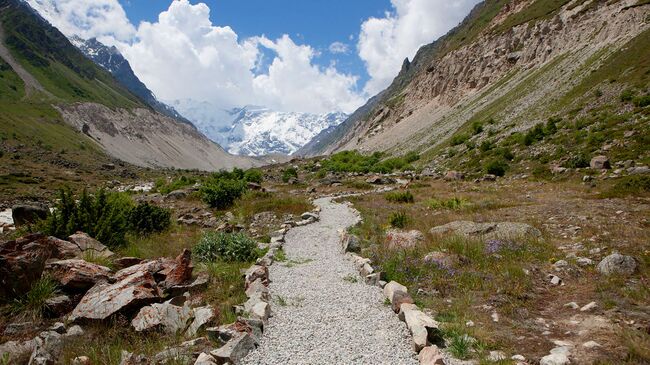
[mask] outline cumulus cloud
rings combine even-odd
[[[387,87],[400,70],[403,60],[407,57],[412,58],[421,46],[430,43],[458,24],[463,18],[479,0],[391,0],[393,9],[380,18],[370,18],[363,22],[359,36],[358,47],[359,56],[365,63],[370,78],[364,89],[367,94],[374,95]]]
[[[132,38],[137,30],[129,21],[124,10],[117,0],[26,0],[28,4],[38,11],[42,16],[66,35],[77,35],[84,39],[95,38],[112,45],[117,41],[126,41]]]
[[[251,104],[262,105],[278,110],[320,113],[335,111],[351,112],[363,103],[363,99],[356,91],[357,77],[339,72],[334,65],[323,67],[314,62],[319,53],[310,46],[297,44],[287,35],[273,41],[263,36],[240,39],[232,28],[215,26],[210,19],[210,8],[204,3],[192,4],[187,0],[174,0],[168,9],[160,14],[156,22],[142,22],[136,29],[128,20],[117,0],[27,0],[48,20],[67,35],[78,35],[84,38],[95,37],[119,48],[141,80],[162,100],[192,99],[213,104],[225,109]],[[265,54],[263,48],[271,51],[273,57],[267,72],[261,72]]]
[[[347,44],[340,42],[333,42],[329,47],[329,49],[330,53],[335,54],[347,54],[349,51],[349,47]]]

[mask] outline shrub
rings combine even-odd
[[[443,208],[455,210],[459,209],[467,205],[467,201],[456,197],[445,200],[439,200],[434,198],[428,201],[427,204],[431,209],[438,209]]]
[[[411,151],[404,156],[404,161],[405,159],[406,163],[411,163],[419,160],[420,159],[420,155],[416,152],[415,151]]]
[[[562,167],[569,168],[582,168],[589,167],[590,165],[590,157],[583,153],[580,153],[580,154],[573,156],[568,160],[562,164]]]
[[[389,202],[402,203],[413,203],[414,201],[414,197],[410,191],[400,191],[396,192],[391,192],[386,194],[385,197]]]
[[[451,146],[456,146],[465,143],[469,138],[469,136],[465,134],[457,134],[452,137],[450,141]]]
[[[220,261],[229,262],[249,262],[254,260],[260,256],[257,246],[257,243],[246,235],[241,233],[205,232],[197,245],[193,249],[194,257],[201,262],[216,262]]]
[[[633,103],[636,107],[640,107],[642,108],[647,106],[650,105],[650,95],[646,95],[644,96],[636,97],[633,99]],[[0,153],[0,158],[1,156],[1,151]]]
[[[620,95],[620,100],[623,102],[628,102],[632,101],[635,95],[635,91],[632,89],[625,89]]]
[[[298,173],[296,169],[292,167],[285,169],[282,174],[282,181],[285,183],[289,182],[289,180],[293,178],[297,179],[298,177]]]
[[[494,148],[494,144],[493,142],[489,140],[484,140],[479,147],[480,151],[485,153],[493,149]]]
[[[396,212],[392,213],[389,219],[390,226],[394,228],[398,228],[402,229],[405,228],[409,220],[409,219],[406,213],[399,211],[401,212]]]
[[[497,159],[491,161],[487,163],[485,167],[485,171],[489,174],[491,174],[497,176],[504,176],[509,167],[509,166],[506,161],[505,161],[501,159]]]
[[[164,179],[157,180],[155,184],[156,190],[162,194],[167,194],[173,191],[181,189],[187,186],[193,185],[197,182],[195,178],[189,178],[183,175],[178,178],[167,184]]]
[[[85,189],[77,202],[69,189],[60,190],[60,199],[53,213],[43,223],[41,228],[46,234],[64,239],[77,231],[84,232],[111,248],[119,247],[126,243],[126,235],[128,228],[128,216],[133,204],[131,200],[127,195],[115,193],[108,194],[102,190],[98,191],[92,198]]]
[[[610,188],[605,192],[600,195],[603,197],[622,197],[632,195],[638,195],[644,193],[650,193],[650,176],[646,175],[633,175],[631,176],[627,176],[622,178],[618,181]]]
[[[244,174],[244,181],[260,184],[263,182],[263,174],[261,170],[257,169],[248,169]]]
[[[171,224],[170,217],[171,219],[171,214],[170,210],[153,205],[146,202],[143,202],[131,210],[129,214],[129,229],[134,232],[146,235],[155,232],[160,232],[166,230]]]
[[[233,205],[235,201],[241,197],[246,190],[246,184],[241,180],[235,180],[224,178],[213,178],[206,182],[205,182],[200,191],[201,196],[203,201],[211,207],[218,209],[226,209]]]
[[[479,134],[483,132],[483,124],[480,122],[476,121],[472,123],[472,131],[474,135],[475,135]]]

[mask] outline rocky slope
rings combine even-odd
[[[517,0],[513,1],[487,1],[478,5],[461,25],[437,41],[421,49],[412,62],[406,61],[400,74],[387,90],[372,100],[334,131],[317,143],[312,143],[298,153],[309,156],[349,149],[367,151],[388,150],[399,153],[416,148],[420,153],[438,149],[456,132],[474,121],[493,119],[500,138],[516,131],[524,130],[552,116],[575,108],[579,97],[600,87],[621,90],[627,86],[624,67],[614,68],[610,80],[604,79],[589,89],[575,92],[595,70],[612,65],[615,55],[648,37],[650,5],[645,1],[631,0],[603,2],[578,0],[567,1]]]

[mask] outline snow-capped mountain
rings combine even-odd
[[[76,36],[68,38],[84,55],[101,67],[108,71],[125,87],[132,93],[142,99],[148,105],[160,113],[186,123],[192,124],[173,108],[159,101],[155,96],[140,79],[136,76],[127,60],[122,55],[116,47],[110,47],[105,45],[94,38],[86,40]]]
[[[347,114],[341,113],[313,114],[296,112],[278,112],[263,107],[253,106],[229,110],[210,103],[187,99],[167,102],[191,121],[201,132],[233,154],[258,156],[275,153],[289,155],[295,152],[323,130],[341,123],[347,118]]]
[[[277,153],[289,155],[294,153],[324,129],[340,124],[347,118],[346,113],[336,112],[324,114],[314,114],[294,112],[280,112],[258,107],[249,106],[234,112],[235,117],[228,135],[227,150],[233,154],[255,156],[273,153]]]

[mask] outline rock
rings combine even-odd
[[[66,327],[64,323],[61,322],[57,322],[48,328],[49,331],[52,331],[62,334],[66,333]]]
[[[429,233],[436,235],[452,233],[469,237],[480,237],[483,239],[514,238],[527,238],[536,239],[541,237],[541,232],[537,229],[525,223],[508,222],[490,223],[477,223],[469,221],[455,221],[450,223],[432,228]]]
[[[545,356],[540,360],[539,364],[542,365],[566,365],[570,364],[570,361],[567,355],[560,353],[555,353],[557,354],[552,354]]]
[[[438,251],[434,251],[427,254],[423,259],[424,263],[437,266],[438,268],[445,269],[450,269],[455,268],[459,266],[463,260],[459,255],[453,254]]]
[[[631,175],[650,174],[650,167],[646,166],[638,166],[636,167],[630,167],[632,168],[628,169],[628,173]]]
[[[314,222],[319,220],[319,216],[318,215],[311,212],[306,212],[301,215],[301,219],[306,220],[310,220],[314,221]]]
[[[423,348],[418,355],[418,358],[420,365],[445,365],[444,358],[438,347],[436,345],[432,345]]]
[[[267,321],[271,313],[271,308],[269,304],[265,302],[260,301],[254,305],[250,311],[251,318],[256,319],[262,320],[263,321]]]
[[[580,309],[581,312],[585,312],[590,311],[598,307],[596,302],[591,302],[581,308]]]
[[[381,280],[381,273],[372,273],[374,274],[370,274],[364,277],[364,281],[367,285],[378,286]]]
[[[107,247],[85,233],[81,232],[78,232],[67,238],[72,243],[78,246],[81,251],[85,254],[94,255],[92,256],[99,257],[109,258],[115,255],[110,251]]]
[[[610,169],[611,167],[610,161],[608,157],[604,156],[600,155],[602,156],[596,156],[591,159],[590,164],[590,168],[593,169],[603,170],[604,169]]]
[[[72,361],[71,365],[92,365],[92,363],[89,357],[85,356],[78,356],[80,357],[75,357]]]
[[[522,362],[527,360],[526,359],[523,355],[517,354],[511,357],[512,360],[518,361]]]
[[[183,190],[176,190],[169,193],[165,196],[165,200],[181,200],[186,198],[188,194],[187,191]]]
[[[269,283],[269,272],[267,267],[257,265],[253,265],[244,273],[245,285],[246,289],[256,280],[260,279],[262,283],[267,287]]]
[[[363,265],[360,270],[360,276],[365,277],[373,273],[374,272],[374,268],[368,263],[367,263]]]
[[[46,310],[45,312],[51,317],[58,317],[68,313],[73,309],[73,304],[71,299],[66,295],[57,295],[57,296],[50,298],[45,301]]]
[[[403,304],[398,317],[405,322],[412,335],[414,350],[417,352],[433,343],[439,343],[442,338],[439,331],[437,322],[421,311],[413,304]]]
[[[188,322],[192,316],[192,310],[187,306],[177,306],[167,302],[165,303],[157,303],[141,308],[137,315],[131,322],[136,331],[144,331],[161,328],[167,333],[172,334],[177,334],[183,332],[187,327]]]
[[[85,292],[100,281],[106,281],[111,274],[111,270],[109,268],[77,259],[71,259],[51,262],[46,265],[45,272],[49,274],[52,278],[58,282],[63,289],[70,291],[78,291]]]
[[[565,260],[558,260],[552,265],[557,269],[559,269],[567,267],[569,265],[567,261]]]
[[[589,349],[593,349],[601,347],[602,346],[598,343],[594,341],[589,341],[582,344],[583,347]]]
[[[247,298],[257,298],[262,301],[266,301],[270,300],[270,295],[268,287],[263,284],[262,279],[257,279],[249,285],[245,292]]]
[[[190,337],[196,336],[200,330],[214,321],[216,316],[214,310],[211,306],[204,306],[206,307],[193,308],[193,317],[194,319],[187,330],[186,335]]]
[[[396,313],[400,313],[400,309],[403,304],[414,304],[414,300],[412,298],[408,293],[398,290],[394,292],[393,296],[390,300],[391,302],[391,306],[392,310]]]
[[[17,341],[9,341],[4,343],[0,345],[0,360],[4,355],[8,361],[7,364],[11,364],[15,363],[19,364],[26,363],[30,356],[34,351],[37,347],[42,345],[43,341],[40,337],[34,337],[36,338],[26,341],[19,342]]]
[[[350,234],[346,231],[341,231],[341,238],[340,242],[341,246],[343,252],[354,252],[359,253],[361,250],[360,240],[356,235]]]
[[[638,265],[636,261],[633,257],[629,256],[625,256],[617,253],[615,253],[606,257],[597,265],[597,269],[601,274],[606,275],[618,274],[623,275],[631,275],[635,273],[637,269]]]
[[[480,179],[483,181],[493,182],[497,180],[497,176],[492,174],[486,174]]]
[[[31,331],[35,328],[34,322],[28,322],[16,322],[8,324],[5,328],[3,334],[5,336],[12,336],[21,335]]]
[[[66,337],[79,337],[84,335],[84,332],[80,325],[74,325],[67,330],[65,334]]]
[[[19,227],[36,223],[41,220],[46,219],[49,213],[48,209],[41,206],[21,204],[22,205],[14,205],[12,208],[12,216],[15,227]]]
[[[390,300],[393,296],[396,291],[400,291],[406,293],[408,293],[408,289],[404,286],[394,281],[390,282],[384,286],[383,291],[385,297]]]
[[[149,365],[150,363],[146,357],[142,355],[136,355],[127,351],[123,350],[121,353],[121,358],[120,365]]]
[[[580,257],[576,259],[576,261],[578,265],[583,267],[588,266],[590,266],[594,264],[594,261],[588,258]]]
[[[555,286],[562,284],[562,279],[559,277],[555,275],[549,275],[550,283]]]
[[[173,287],[188,282],[192,277],[193,267],[191,261],[191,251],[185,248],[182,253],[177,256],[173,263],[159,273],[165,275],[165,280],[160,285],[166,289],[169,289]]]
[[[424,236],[421,232],[416,230],[406,231],[391,229],[386,232],[386,242],[389,249],[398,249],[411,248],[424,241]]]
[[[570,302],[565,304],[564,303],[564,307],[567,307],[572,309],[576,309],[580,308],[578,304],[575,302]]]
[[[374,176],[367,179],[366,180],[367,183],[375,185],[381,185],[394,184],[396,180],[388,177]]]
[[[123,257],[113,260],[113,263],[117,268],[122,269],[137,265],[143,262],[143,259],[138,258],[134,257]]]
[[[208,273],[202,272],[197,277],[192,283],[188,284],[176,285],[168,289],[167,292],[170,296],[175,296],[180,295],[187,292],[192,293],[202,292],[208,288],[210,278]]]
[[[206,353],[200,353],[194,365],[217,365],[216,359],[212,356]]]
[[[160,299],[161,294],[151,273],[146,271],[141,271],[128,276],[113,284],[105,283],[98,283],[86,293],[72,313],[70,317],[70,321],[81,320],[103,320],[121,311],[137,308]]]
[[[246,333],[238,333],[223,346],[209,353],[216,359],[218,364],[223,364],[228,363],[235,364],[239,364],[242,359],[251,351],[255,349],[255,342],[250,334]]]
[[[45,266],[46,261],[55,256],[56,251],[46,237],[42,235],[37,234],[23,237],[14,241],[10,241],[0,245],[0,296],[4,299],[11,299],[26,293],[31,288],[32,284],[40,278]]]
[[[495,362],[502,361],[507,359],[507,357],[505,353],[501,351],[490,351],[490,352],[487,358],[488,361]]]

